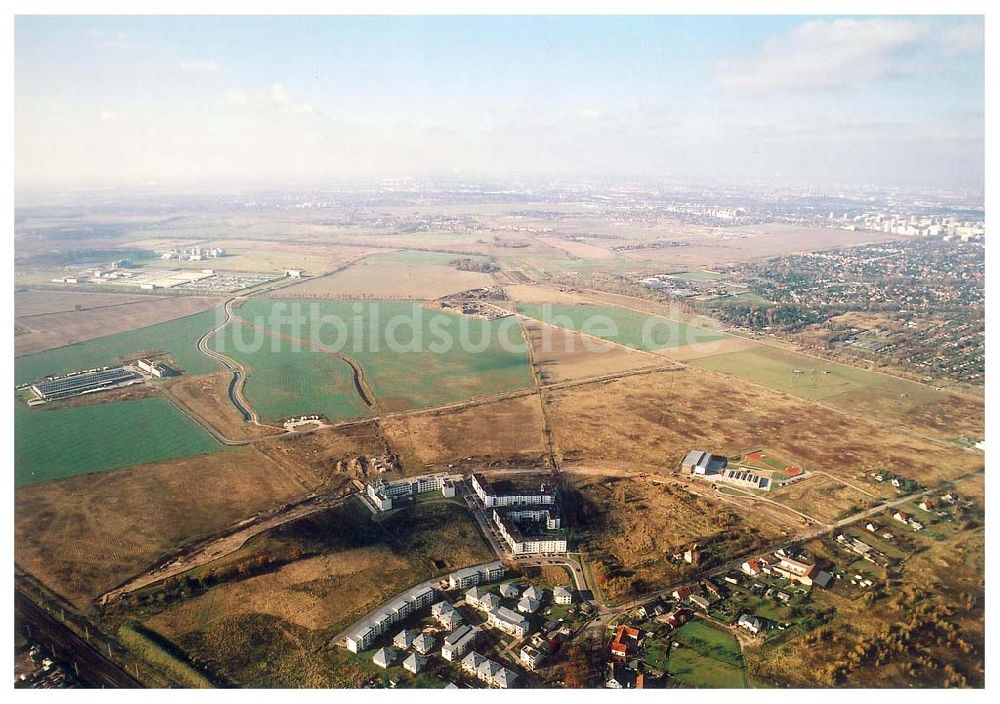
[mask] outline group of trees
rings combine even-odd
[[[980,649],[965,636],[956,622],[959,615],[955,607],[927,598],[927,594],[906,594],[893,599],[889,607],[901,614],[907,614],[906,619],[892,623],[873,633],[860,638],[824,668],[823,675],[829,685],[838,685],[848,681],[854,673],[866,669],[878,670],[891,664],[896,666],[909,677],[918,677],[928,684],[947,687],[963,687],[969,685],[969,676],[950,658],[956,655],[964,662],[973,662]],[[806,637],[806,645],[837,644],[840,639],[832,626],[825,626]]]
[[[450,264],[460,271],[466,271],[484,273],[494,273],[500,271],[500,267],[492,260],[478,261],[469,257],[462,257],[451,260]]]

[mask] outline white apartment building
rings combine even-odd
[[[518,638],[522,638],[528,634],[530,626],[527,620],[520,614],[502,606],[487,612],[488,623],[508,634]]]
[[[448,579],[450,589],[466,589],[470,587],[499,580],[504,575],[504,567],[498,560],[484,565],[467,568],[457,571],[451,574]]]
[[[467,625],[463,625],[445,637],[441,652],[443,658],[451,662],[456,662],[466,654],[474,645],[481,631],[478,627]]]
[[[378,477],[368,482],[365,491],[366,497],[375,508],[381,511],[386,511],[394,508],[394,500],[398,503],[409,503],[416,495],[433,491],[440,491],[443,497],[453,497],[455,493],[454,483],[450,475],[442,473],[409,478],[393,482],[387,482]]]
[[[556,493],[554,488],[547,488],[543,483],[537,492],[524,489],[520,489],[507,493],[497,493],[490,485],[483,475],[479,473],[473,473],[471,481],[471,486],[486,508],[529,505],[550,505],[556,502]]]
[[[394,624],[398,623],[414,612],[431,604],[435,598],[436,590],[430,586],[416,587],[399,599],[369,618],[344,640],[349,651],[357,653],[367,649],[381,636],[387,632]]]

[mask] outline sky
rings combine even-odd
[[[332,179],[413,176],[512,176],[661,179],[676,182],[717,182],[830,187],[869,185],[981,191],[984,177],[984,29],[980,17],[684,17],[124,17],[20,16],[15,21],[15,169],[18,189],[173,185],[323,183]]]

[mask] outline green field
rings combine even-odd
[[[289,350],[290,341],[278,340],[277,352],[272,349],[273,338],[268,335],[258,350],[242,353],[236,345],[227,344],[225,350],[227,355],[246,365],[248,372],[244,391],[249,402],[262,417],[268,420],[276,420],[308,413],[320,413],[332,420],[364,416],[370,411],[356,392],[350,366],[336,356],[306,348],[293,352]],[[254,339],[254,330],[249,326],[233,322],[226,330],[228,342],[242,340],[248,343]]]
[[[655,315],[650,315],[613,306],[552,304],[518,304],[517,308],[520,313],[547,323],[583,332],[637,349],[648,350],[678,347],[684,345],[720,339],[722,336],[711,331],[677,322]]]
[[[695,620],[686,624],[675,632],[674,639],[683,646],[671,649],[667,660],[668,670],[674,678],[692,687],[713,688],[745,688],[745,682],[742,672],[742,659],[734,637],[703,622]]]
[[[201,336],[216,325],[216,312],[211,310],[154,325],[15,358],[15,383],[19,384],[36,380],[48,375],[60,374],[116,364],[124,358],[140,352],[151,351],[168,353],[181,370],[189,374],[208,374],[221,368],[217,363],[197,349],[197,343]]]
[[[698,271],[689,271],[671,274],[671,277],[679,280],[697,282],[717,281],[723,279],[723,275],[718,273],[706,270],[700,270]]]
[[[335,348],[357,361],[363,368],[368,384],[387,410],[403,410],[433,406],[479,396],[530,387],[533,381],[520,328],[514,318],[490,321],[443,313],[412,302],[318,302],[256,300],[245,303],[238,311],[241,318],[280,335],[281,349],[267,354],[289,357],[284,367],[291,373],[307,377],[300,383],[309,384],[315,365],[327,364],[322,359],[333,357],[324,348]],[[304,320],[296,331],[290,323],[272,324],[271,315],[286,316],[297,311]],[[292,349],[292,338],[304,341],[299,352]],[[248,380],[252,385],[254,373],[252,369]],[[315,409],[302,406],[301,413]],[[312,348],[313,354],[303,352]]]
[[[811,400],[826,401],[845,410],[886,410],[890,407],[903,409],[936,402],[944,395],[929,387],[902,379],[857,368],[826,361],[789,351],[763,346],[757,346],[748,350],[700,358],[690,361],[696,366],[724,373],[779,391]]]
[[[66,477],[216,451],[223,448],[196,424],[177,410],[165,399],[155,397],[136,400],[69,408],[46,409],[30,408],[15,399],[15,485],[20,486]]]
[[[396,251],[371,255],[368,260],[374,262],[393,262],[407,264],[420,264],[440,266],[449,266],[454,259],[465,258],[480,262],[487,261],[487,257],[480,255],[462,255],[446,252],[409,250]]]

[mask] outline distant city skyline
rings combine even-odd
[[[327,179],[444,175],[634,178],[836,186],[848,184],[963,190],[982,190],[984,174],[984,27],[980,17],[264,17],[21,17],[15,23],[16,185],[21,189],[177,184],[322,182]]]

